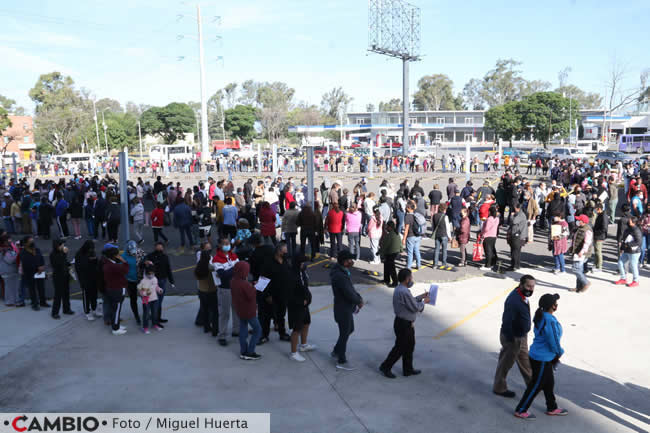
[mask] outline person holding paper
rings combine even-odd
[[[391,379],[396,377],[391,370],[393,365],[402,357],[403,372],[404,376],[418,375],[422,371],[413,368],[413,355],[415,344],[414,322],[417,314],[423,311],[425,304],[430,302],[429,296],[427,295],[420,299],[416,299],[408,289],[414,285],[412,272],[409,269],[405,268],[400,270],[398,276],[399,284],[395,289],[393,295],[393,307],[395,315],[394,324],[394,330],[396,337],[395,344],[386,358],[379,368],[380,372],[386,377]]]

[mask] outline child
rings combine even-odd
[[[565,260],[564,255],[568,249],[568,244],[567,239],[569,235],[569,224],[563,219],[561,215],[553,215],[553,222],[551,228],[549,247],[553,254],[555,263],[554,274],[565,273]],[[554,230],[553,226],[557,227]]]
[[[235,238],[231,241],[234,245],[234,250],[237,255],[241,258],[245,259],[249,257],[252,252],[252,248],[249,243],[249,239],[251,236],[251,232],[249,229],[249,224],[248,220],[244,218],[240,218],[238,221],[238,229]]]
[[[143,308],[143,314],[142,318],[143,332],[146,334],[151,334],[148,328],[149,322],[149,317],[151,316],[153,328],[159,331],[163,330],[158,323],[159,315],[157,310],[158,294],[162,294],[162,290],[158,285],[158,281],[154,273],[154,265],[148,265],[145,269],[144,277],[137,286],[142,300]]]

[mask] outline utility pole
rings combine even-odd
[[[198,39],[199,43],[200,80],[201,94],[201,153],[203,162],[207,163],[208,159],[209,149],[208,119],[207,116],[207,90],[205,78],[204,52],[203,43],[201,9],[200,4],[197,4]]]
[[[142,158],[142,141],[141,128],[141,124],[139,120],[138,123],[139,141],[139,150],[140,158]]]
[[[118,153],[119,161],[119,177],[120,199],[120,207],[121,221],[120,225],[122,237],[122,241],[126,244],[130,238],[128,205],[129,197],[127,188],[128,176],[128,151],[126,147],[124,147],[123,151]]]
[[[402,128],[403,136],[403,155],[408,155],[409,147],[409,111],[410,107],[409,100],[409,57],[402,57],[403,65],[403,130]]]
[[[315,199],[314,194],[314,148],[311,146],[307,146],[307,156],[306,165],[308,189],[307,194],[307,201],[313,208]]]
[[[105,141],[105,144],[106,148],[107,158],[110,157],[109,150],[108,151],[107,136],[106,132],[107,130],[107,126],[105,122],[104,113],[103,109],[102,112],[102,118]]]
[[[572,110],[571,112],[572,104],[572,95],[570,95],[570,104],[569,115],[570,119],[569,126],[569,143],[571,146],[572,142]]]
[[[98,120],[96,110],[95,100],[93,100],[94,120],[96,129],[97,149],[98,154],[100,150],[100,145],[98,129]]]

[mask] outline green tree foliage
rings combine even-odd
[[[196,132],[196,122],[194,112],[190,106],[184,103],[178,103],[174,102],[169,104],[164,107],[152,107],[143,113],[141,119],[141,126],[144,133],[161,135],[167,143],[172,143],[178,140],[182,140],[185,133]]]
[[[229,84],[225,86],[223,90],[224,90],[228,108],[233,108],[234,105],[236,100],[237,84],[238,83],[229,83]]]
[[[520,133],[523,129],[521,115],[520,115],[517,102],[511,101],[511,102],[493,107],[486,111],[485,116],[485,127],[494,130],[497,135],[500,139],[508,140],[512,145],[512,141],[516,134]]]
[[[241,84],[241,88],[239,102],[243,105],[258,106],[258,91],[260,87],[261,83],[256,82],[252,80],[247,80]]]
[[[482,81],[478,79],[472,78],[466,84],[463,89],[462,94],[464,105],[467,109],[480,110],[485,109],[486,104],[482,96]]]
[[[481,89],[481,96],[488,106],[495,106],[519,99],[521,94],[521,90],[525,85],[525,81],[521,76],[521,71],[516,69],[522,63],[511,59],[498,59],[494,69],[490,70],[483,78]]]
[[[568,135],[570,126],[569,119],[575,119],[579,118],[578,107],[571,105],[571,117],[569,108],[570,104],[569,99],[556,92],[538,92],[526,98],[519,103],[519,110],[523,124],[527,127],[534,127],[534,133],[536,138],[543,143],[548,143],[553,136],[557,135],[564,136]]]
[[[257,118],[257,110],[253,107],[249,105],[237,105],[237,106],[225,111],[225,128],[231,137],[238,137],[247,142],[250,142],[255,135],[254,125]]]
[[[12,126],[12,122],[11,121],[8,117],[8,112],[4,107],[0,107],[0,132],[1,132]]]
[[[24,108],[16,105],[16,101],[7,97],[0,95],[0,108],[4,108],[8,114],[11,114],[20,116],[25,114]]]
[[[119,113],[124,111],[119,101],[109,98],[102,98],[96,102],[96,108],[99,113],[105,110],[115,113]]]
[[[305,125],[309,126],[316,125],[324,124],[324,119],[319,109],[316,105],[310,105],[302,101],[298,106],[291,111],[288,116],[288,122],[289,126]]]
[[[322,95],[321,104],[321,108],[324,114],[330,118],[339,119],[342,115],[346,113],[349,105],[353,99],[343,91],[342,87],[337,87]]]
[[[429,110],[437,111],[442,110],[451,110],[456,109],[456,101],[452,93],[453,87],[453,81],[447,75],[441,74],[435,74],[422,77],[418,82],[418,90],[414,95],[413,103],[416,110],[426,111]]]
[[[557,88],[554,92],[565,95],[565,97],[572,99],[572,105],[577,105],[579,109],[596,109],[602,107],[603,97],[599,94],[586,92],[574,85],[568,85]]]
[[[379,105],[378,111],[380,112],[395,111],[399,111],[401,112],[403,108],[402,105],[402,100],[398,98],[394,98],[387,102],[380,102]]]
[[[265,137],[271,142],[275,141],[286,134],[288,125],[288,113],[292,106],[292,102],[295,90],[282,82],[274,82],[260,84],[257,94],[258,101],[261,106],[260,120],[263,128]]]

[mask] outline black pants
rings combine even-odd
[[[381,365],[382,369],[390,370],[397,361],[402,358],[403,371],[405,374],[413,371],[413,355],[415,344],[415,339],[414,330],[412,322],[403,319],[395,316],[394,325],[394,331],[396,338],[394,345],[386,359]]]
[[[158,238],[160,237],[166,241],[164,242],[168,242],[168,238],[166,237],[162,231],[162,227],[159,228],[154,226],[153,231],[154,242],[158,242]]]
[[[54,281],[54,296],[51,314],[57,316],[62,305],[63,309],[63,313],[71,311],[70,302],[70,294],[69,285],[67,282],[63,283],[62,282]]]
[[[104,220],[99,218],[95,218],[94,221],[94,239],[98,239],[99,235],[99,231],[101,228],[101,235],[102,239],[105,239],[106,235],[106,228],[103,224]]]
[[[138,302],[138,297],[137,282],[127,281],[127,291],[130,299],[130,303],[131,309],[135,319],[139,323],[141,322],[139,313]]]
[[[258,311],[258,317],[262,330],[262,338],[268,338],[270,334],[270,324],[271,320],[274,316],[273,305],[268,303],[264,298],[264,295],[260,292],[257,293]]]
[[[97,289],[95,284],[84,284],[81,286],[82,292],[84,313],[88,315],[91,311],[95,311],[97,308]]]
[[[285,299],[279,299],[275,295],[273,298],[273,317],[275,325],[278,327],[278,332],[280,336],[287,335],[285,323],[285,318],[287,311],[287,305]]]
[[[311,256],[312,260],[319,249],[318,246],[318,242],[314,233],[301,229],[300,234],[300,254],[305,256],[306,246],[306,242],[309,241]]]
[[[521,266],[521,252],[522,242],[519,237],[514,237],[510,240],[511,256],[511,266],[513,270],[518,270]]]
[[[57,222],[59,230],[60,237],[68,237],[69,233],[67,222],[67,214],[64,214],[64,215],[57,217]]]
[[[120,327],[120,317],[122,305],[124,297],[124,289],[120,290],[107,290],[104,295],[104,321],[110,321],[113,330],[118,330]]]
[[[384,282],[388,285],[392,284],[394,285],[398,285],[397,273],[395,263],[398,253],[388,254],[384,257]]]
[[[554,394],[554,374],[551,362],[544,362],[535,360],[531,358],[530,360],[532,371],[532,378],[516,409],[518,413],[526,412],[539,392],[543,391],[545,396],[547,409],[550,412],[557,409],[557,405]]]
[[[109,240],[117,240],[118,238],[118,231],[119,225],[120,223],[116,221],[110,221],[107,223],[107,227]]]
[[[37,225],[38,231],[38,235],[43,238],[46,239],[50,239],[50,229],[51,221],[39,220],[38,219]]]
[[[345,314],[335,315],[335,319],[337,323],[339,331],[339,336],[333,351],[337,356],[339,364],[347,361],[346,356],[347,341],[354,330],[354,320],[352,314],[343,313]]]
[[[236,235],[237,231],[237,230],[236,226],[228,225],[223,224],[225,225],[222,225],[222,235],[223,237],[227,237],[231,239],[234,239]]]
[[[203,292],[199,291],[200,309],[200,321],[206,333],[212,331],[212,335],[216,336],[218,333],[218,303],[216,290],[215,292]]]
[[[38,305],[42,306],[46,305],[46,300],[44,286],[44,279],[36,279],[32,278],[30,279],[26,279],[25,282],[26,286],[28,287],[32,305],[33,308]]]
[[[331,245],[330,250],[330,257],[337,257],[338,253],[342,248],[342,234],[341,232],[337,233],[333,233],[329,232]]]
[[[496,237],[488,237],[483,240],[483,244],[485,256],[485,267],[491,267],[496,266],[497,262],[497,253],[495,245],[496,243]]]

